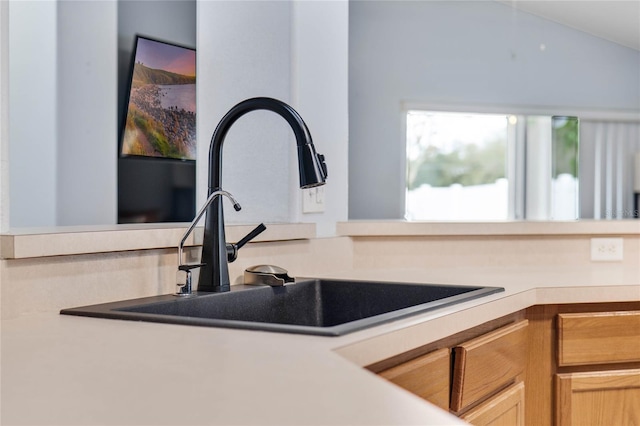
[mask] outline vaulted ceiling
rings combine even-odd
[[[497,0],[518,9],[559,23],[640,51],[640,0]]]

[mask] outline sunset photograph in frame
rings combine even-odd
[[[196,154],[196,53],[194,49],[137,35],[130,74],[125,115],[125,120],[122,132],[120,154],[124,156],[150,157],[185,160],[195,160]]]

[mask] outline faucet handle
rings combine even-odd
[[[178,296],[188,296],[192,295],[192,275],[191,270],[199,268],[205,265],[201,263],[199,264],[185,264],[179,265],[178,270],[176,274],[176,285],[177,287],[175,295]]]
[[[206,265],[203,263],[199,263],[197,264],[185,264],[179,265],[178,270],[181,271],[189,271],[192,269],[200,268],[201,267]]]
[[[228,262],[232,262],[236,260],[238,251],[242,247],[261,233],[266,230],[266,226],[262,222],[248,234],[236,243],[229,243],[226,245]]]

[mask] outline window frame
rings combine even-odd
[[[542,184],[533,191],[533,187],[527,188],[527,182],[546,180],[551,181],[551,147],[542,147],[527,142],[526,128],[524,118],[532,116],[569,116],[584,120],[628,121],[635,122],[640,121],[640,114],[627,111],[603,111],[572,108],[511,106],[501,105],[458,104],[440,103],[424,103],[412,101],[406,101],[401,104],[400,112],[403,147],[402,207],[406,216],[407,168],[407,115],[409,111],[418,111],[484,114],[502,114],[506,116],[515,115],[518,119],[515,126],[508,125],[507,148],[507,168],[506,173],[509,184],[509,205],[508,220],[551,220],[551,186]],[[534,169],[533,158],[540,159],[548,156],[548,166],[542,171]],[[578,211],[576,220],[580,218],[579,207],[580,203],[578,199]],[[549,172],[542,176],[545,169]]]

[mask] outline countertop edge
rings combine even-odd
[[[600,235],[604,236],[619,235],[640,235],[640,220],[629,219],[627,220],[587,220],[565,221],[500,221],[478,222],[440,222],[392,220],[385,221],[373,220],[366,220],[343,222],[337,223],[336,231],[339,236],[362,237],[407,236],[516,236],[520,235],[533,236],[539,235],[550,236],[577,235]]]

